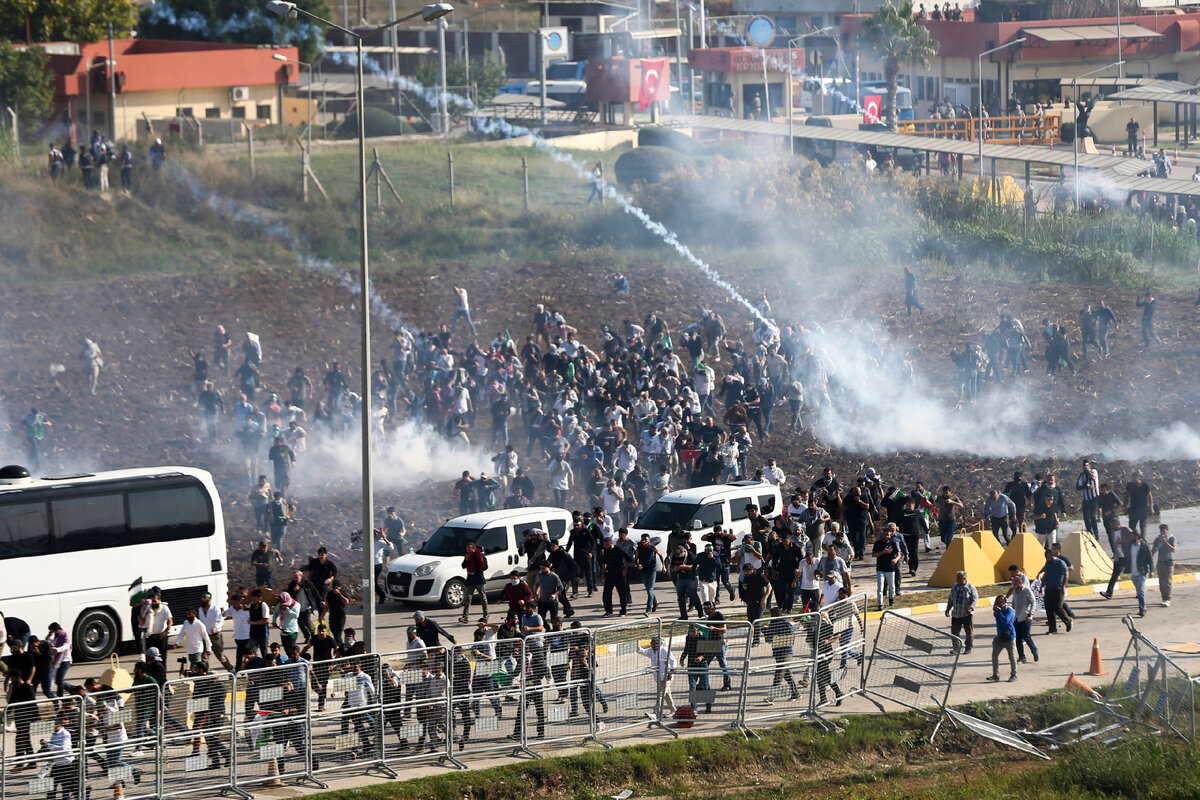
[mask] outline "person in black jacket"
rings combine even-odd
[[[1021,472],[1014,472],[1013,479],[1003,487],[1003,493],[1011,499],[1016,507],[1016,525],[1012,527],[1014,533],[1018,531],[1024,526],[1026,509],[1033,498],[1033,493],[1028,483],[1023,480]]]
[[[625,617],[630,600],[630,592],[627,571],[634,563],[626,550],[615,545],[612,539],[604,541],[600,557],[600,564],[604,571],[603,601],[605,612],[603,616],[608,617],[613,615],[612,595],[615,588],[618,592],[620,604],[620,615]]]

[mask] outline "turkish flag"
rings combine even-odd
[[[879,123],[882,118],[882,95],[865,95],[863,99],[864,103],[863,118],[864,123]]]
[[[638,111],[644,111],[654,102],[659,99],[660,89],[664,76],[668,68],[668,58],[658,59],[641,59],[642,69],[642,77]],[[669,88],[669,77],[667,81]]]

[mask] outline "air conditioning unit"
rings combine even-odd
[[[242,102],[249,101],[250,97],[249,86],[237,86],[232,88],[231,93],[233,103],[234,102]]]

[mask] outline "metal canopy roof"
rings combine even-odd
[[[1105,99],[1132,100],[1189,104],[1195,105],[1200,103],[1200,87],[1179,81],[1165,80],[1159,80],[1145,85],[1132,87],[1109,95]]]
[[[867,131],[795,124],[793,134],[798,139],[839,142],[852,145],[897,148],[978,157],[979,142],[892,133],[885,131]],[[1106,172],[1114,185],[1125,190],[1200,196],[1200,183],[1190,181],[1134,177],[1149,166],[1149,162],[1134,158],[1079,153],[1078,163],[1081,168]],[[670,115],[663,118],[663,124],[751,134],[763,134],[788,137],[787,122],[768,122],[699,115]],[[1066,145],[1053,149],[1033,146],[1000,145],[984,143],[983,158],[1034,164],[1047,164],[1071,168],[1075,162],[1073,150]]]
[[[1048,42],[1060,42],[1109,41],[1118,39],[1161,38],[1162,34],[1136,24],[1121,25],[1119,36],[1117,25],[1095,25],[1040,27],[1021,28],[1021,34]]]

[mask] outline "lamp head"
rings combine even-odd
[[[298,12],[296,3],[285,0],[271,0],[267,4],[267,10],[274,15],[286,19],[292,19],[297,18]]]
[[[427,22],[435,20],[445,16],[455,11],[453,7],[449,2],[440,2],[426,5],[422,8],[420,14],[423,20]]]
[[[285,62],[290,61],[287,57],[279,53],[272,54],[273,59],[278,61]]]

